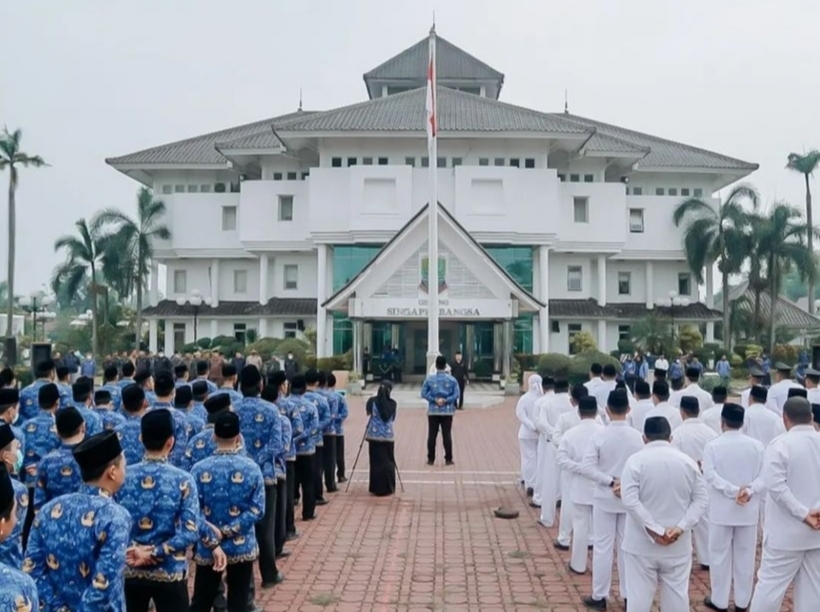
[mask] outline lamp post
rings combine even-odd
[[[54,302],[53,298],[42,290],[37,290],[31,292],[28,296],[24,296],[19,300],[19,304],[25,311],[30,313],[32,317],[33,329],[33,340],[37,341],[37,318],[39,313],[43,325],[44,337],[45,335],[45,321],[56,318],[56,314],[48,311],[48,309]]]
[[[212,303],[212,298],[208,297],[203,298],[199,290],[194,289],[189,296],[179,296],[176,301],[179,306],[183,308],[186,304],[190,304],[193,308],[194,340],[195,344],[198,339],[198,318],[200,309],[203,304],[210,306]]]
[[[686,297],[679,296],[677,292],[673,290],[668,293],[668,297],[656,299],[656,305],[660,307],[670,308],[670,314],[672,330],[672,342],[674,345],[675,335],[675,308],[680,307],[685,308],[689,306],[690,300]]]

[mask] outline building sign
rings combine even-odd
[[[419,266],[420,278],[419,289],[424,293],[429,293],[429,256],[421,252]],[[447,267],[447,263],[446,256],[438,256],[438,292],[441,293],[447,289],[446,279]]]
[[[428,299],[397,299],[371,298],[352,300],[350,316],[354,317],[381,320],[425,320],[429,317]],[[486,320],[509,319],[517,317],[517,302],[501,299],[451,300],[443,299],[439,301],[439,318],[450,320]]]

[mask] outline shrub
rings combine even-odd
[[[34,379],[34,375],[31,368],[26,367],[22,366],[18,366],[14,368],[15,376],[19,387],[21,389],[33,383]]]
[[[203,338],[199,338],[195,343],[199,348],[204,350],[211,348],[212,342],[210,338],[205,337]]]
[[[731,365],[733,369],[742,367],[744,360],[743,358],[735,353],[732,353],[729,359]]]
[[[694,349],[693,353],[698,359],[702,363],[705,365],[716,359],[714,350],[704,347]]]
[[[256,350],[260,357],[265,361],[269,360],[276,352],[277,347],[282,341],[281,339],[273,338],[262,338],[246,346],[246,352],[250,352],[252,350]]]
[[[511,365],[510,380],[516,382],[520,384],[522,377],[522,369],[521,364],[516,358],[512,358]]]
[[[540,356],[536,367],[537,371],[542,377],[549,376],[560,378],[566,378],[569,374],[571,359],[566,355],[558,353],[547,353]]]
[[[582,331],[575,334],[572,339],[571,344],[573,349],[576,354],[584,353],[585,352],[597,350],[597,345],[591,333],[587,331]]]
[[[513,355],[520,365],[523,371],[532,371],[536,370],[540,355],[521,353]]]
[[[678,342],[681,350],[685,352],[694,351],[702,346],[703,342],[703,338],[698,328],[691,325],[684,325],[680,330],[678,336]]]
[[[199,348],[196,344],[192,343],[184,345],[181,349],[181,353],[184,354],[192,354],[197,351],[199,350]]]
[[[633,354],[636,349],[635,343],[631,340],[623,339],[625,340],[619,340],[618,345],[618,354]]]
[[[701,377],[699,382],[699,386],[706,391],[711,393],[715,387],[720,386],[722,381],[721,381],[720,377],[714,375]]]
[[[568,376],[568,379],[571,385],[580,384],[587,381],[589,370],[592,364],[597,362],[603,366],[609,364],[613,365],[619,373],[622,369],[619,361],[609,355],[596,350],[592,350],[577,354],[571,358]]]
[[[490,359],[480,359],[475,362],[473,368],[473,372],[475,377],[480,379],[484,379],[491,378],[493,373],[493,361]]]
[[[745,360],[751,357],[756,357],[760,356],[763,352],[763,347],[759,345],[753,344],[738,344],[733,348],[734,352]]]
[[[308,366],[307,363],[306,358],[310,352],[310,348],[307,342],[296,338],[286,338],[279,343],[276,348],[276,352],[278,355],[285,356],[289,353],[292,353],[296,361],[304,368],[311,367],[315,367],[315,355],[314,358],[314,366]]]
[[[230,345],[237,344],[237,341],[234,336],[220,335],[211,339],[211,348],[218,348],[225,351],[224,347]]]
[[[785,344],[776,344],[772,353],[773,361],[782,361],[789,365],[792,365],[796,363],[799,355],[799,348],[793,345]]]
[[[337,355],[329,357],[317,358],[316,365],[318,369],[329,372],[349,369],[346,364],[344,355]]]

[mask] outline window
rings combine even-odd
[[[533,158],[526,158],[525,161],[524,167],[528,169],[532,169],[535,168],[535,159]]]
[[[452,167],[454,168],[462,165],[463,160],[461,159],[463,158],[452,158]]]
[[[204,184],[200,185],[199,190],[202,193],[210,193],[211,191],[211,185],[209,184]]]
[[[489,166],[489,159],[487,158],[479,158],[479,166]]]
[[[569,351],[570,356],[576,353],[574,346],[574,337],[582,331],[582,324],[572,323],[567,326],[568,334]]]
[[[681,188],[681,196],[687,197],[690,196],[690,189],[688,188]]]
[[[415,167],[415,157],[406,157],[405,160],[405,165],[408,165],[412,167]]]
[[[446,157],[438,157],[437,160],[437,168],[446,168]]]
[[[520,159],[516,158],[512,158],[509,160],[509,164],[511,167],[520,168]]]
[[[309,171],[306,171],[301,174],[301,180],[307,180],[307,179],[309,176]]]
[[[691,273],[678,273],[678,294],[682,296],[686,296],[690,295],[691,291]]]
[[[287,180],[297,180],[297,173],[295,172],[288,172],[287,175]]]
[[[293,195],[279,195],[279,204],[278,217],[279,221],[293,221]]]
[[[331,166],[334,167],[342,167],[342,158],[338,157],[333,157],[331,161]]]
[[[284,322],[284,338],[297,338],[298,325],[296,322]]]
[[[426,168],[430,167],[429,166],[429,158],[427,157],[422,157],[421,160],[421,167]]]
[[[173,276],[173,287],[174,293],[181,294],[187,292],[187,272],[184,270],[175,270]]]
[[[618,325],[618,336],[619,342],[624,341],[631,341],[631,325]]]
[[[241,294],[247,293],[247,281],[248,279],[247,270],[234,270],[234,293]]]
[[[362,160],[362,165],[369,166],[373,165],[373,158],[371,157],[364,157]]]
[[[661,187],[657,187],[655,190],[655,195],[657,196],[661,196],[665,195],[665,191],[664,188]]]
[[[618,295],[630,295],[631,291],[631,273],[622,271],[618,273]]]
[[[589,183],[595,182],[594,181],[594,175],[592,174],[585,174],[584,177],[584,182]]]
[[[588,197],[573,197],[574,213],[574,219],[575,223],[588,223]]]
[[[284,289],[289,290],[296,290],[298,287],[298,265],[294,264],[286,264],[284,267]]]
[[[349,167],[357,165],[358,161],[358,158],[354,157],[351,157],[347,158],[347,166]]]
[[[174,193],[184,193],[185,191],[185,185],[175,185],[174,188]]]
[[[181,351],[181,350],[185,344],[185,339],[186,323],[174,323],[173,327],[174,349],[177,351]]]
[[[222,208],[222,230],[227,231],[236,230],[237,212],[237,206],[227,206]]]
[[[703,190],[700,188],[695,188],[693,191],[693,196],[696,197],[702,197],[703,193]]]
[[[638,196],[642,195],[642,187],[632,187],[632,195],[634,195]]]
[[[677,188],[669,188],[668,191],[668,195],[671,196],[676,196],[678,195],[678,191]]]
[[[644,233],[644,209],[629,209],[629,227],[631,233]]]
[[[582,291],[582,266],[569,266],[567,279],[568,283],[568,291],[573,292],[578,292]]]
[[[505,164],[505,159],[503,158],[495,158],[494,161],[494,166],[499,167],[503,167]]]
[[[187,192],[190,193],[197,193],[198,191],[198,185],[193,184],[189,184],[188,186],[187,184]]]
[[[244,323],[235,323],[233,327],[235,340],[240,343],[245,344],[246,339],[247,325]]]
[[[560,182],[565,182],[566,180],[566,174],[565,174],[562,173],[557,175],[559,179]]]
[[[275,181],[279,181],[283,180],[283,173],[279,172],[275,172],[273,175],[273,180]]]
[[[579,174],[570,174],[570,182],[576,183],[579,182],[580,178]]]
[[[388,164],[388,158],[386,157],[379,157],[378,160],[378,165],[383,166],[389,165]]]
[[[163,185],[162,188],[162,193],[165,194],[171,194],[173,191],[173,186],[171,185]]]

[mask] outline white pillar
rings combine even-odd
[[[706,322],[706,337],[705,342],[710,343],[715,343],[714,327],[715,325],[713,321]]]
[[[598,304],[605,307],[607,302],[606,297],[606,255],[598,255],[598,268],[597,272],[598,276],[598,290],[597,294]]]
[[[164,349],[166,356],[169,356],[173,354],[175,348],[174,345],[175,336],[174,331],[174,323],[166,319],[165,324]]]
[[[317,296],[317,308],[316,353],[319,358],[326,356],[326,345],[327,313],[323,304],[326,299],[327,277],[327,245],[320,243],[317,247],[317,265],[318,269]]]
[[[261,305],[265,305],[269,299],[268,290],[269,255],[263,253],[260,257],[259,276],[259,302]]]
[[[354,370],[361,375],[363,370],[362,355],[362,351],[363,347],[361,346],[362,334],[362,321],[359,319],[353,319],[353,360]]]
[[[214,258],[211,263],[210,280],[211,285],[210,290],[210,296],[213,300],[212,305],[217,306],[219,302],[219,283],[220,263],[219,259]],[[207,297],[208,293],[203,291],[203,295]],[[212,324],[215,324],[215,320]]]
[[[158,320],[155,318],[149,318],[149,349],[152,353],[156,353],[158,349]]]
[[[158,285],[159,281],[158,276],[158,263],[152,260],[151,266],[150,277],[149,300],[151,306],[156,306],[158,303]]]
[[[713,265],[708,265],[706,268],[705,280],[706,288],[706,294],[705,303],[708,308],[714,308],[713,274]]]
[[[646,261],[646,277],[645,281],[646,291],[646,308],[650,310],[654,308],[655,295],[654,286],[654,280],[653,261]]]
[[[541,307],[539,311],[538,323],[539,337],[539,349],[540,353],[545,353],[549,352],[549,339],[550,335],[549,312],[549,248],[546,246],[540,246],[538,250],[539,262],[539,286],[540,292],[539,299],[546,305]]]
[[[217,319],[213,318],[210,321],[210,337],[211,339],[215,338],[218,334],[218,323]]]
[[[605,353],[608,352],[607,343],[607,321],[603,319],[598,319],[598,329],[597,333],[598,337],[598,350]]]
[[[258,335],[260,339],[268,337],[268,320],[264,317],[260,317],[259,324]]]

